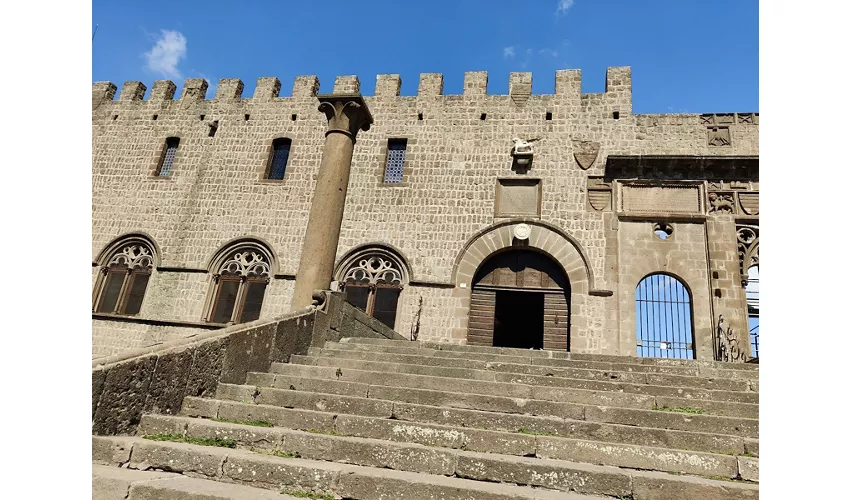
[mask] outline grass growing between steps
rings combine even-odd
[[[158,441],[164,441],[185,443],[198,445],[231,448],[236,448],[236,441],[231,439],[218,437],[212,438],[200,438],[180,435],[166,434],[156,434],[152,435],[144,435],[143,439]]]
[[[297,452],[292,452],[276,450],[270,451],[261,449],[253,448],[248,448],[251,452],[283,458],[301,458],[301,455]]]
[[[210,420],[223,423],[227,423],[243,425],[262,427],[274,427],[273,423],[263,420],[242,421],[236,420],[225,419],[215,418],[210,418]]]
[[[682,407],[672,408],[664,406],[666,407],[654,408],[655,411],[661,411],[682,413],[695,414],[705,414],[705,411],[701,409],[693,408]]]
[[[321,494],[303,490],[283,490],[279,493],[299,498],[307,498],[313,500],[334,500],[334,495],[330,494]]]

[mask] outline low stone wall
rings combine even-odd
[[[314,306],[271,320],[259,320],[168,342],[154,347],[127,351],[117,355],[93,360],[92,381],[92,433],[98,435],[133,434],[143,413],[177,414],[185,396],[213,396],[218,383],[244,384],[248,371],[268,371],[272,362],[287,362],[292,354],[306,354],[308,348],[346,337],[367,337],[405,340],[403,336],[345,302],[339,293],[324,292],[315,296]]]

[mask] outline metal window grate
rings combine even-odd
[[[407,140],[390,140],[388,143],[388,148],[387,161],[385,169],[384,183],[401,183],[403,179],[403,168],[406,150]]]
[[[759,358],[759,316],[750,314],[749,319],[749,331],[750,335],[751,355],[752,358]]]
[[[179,139],[175,139],[171,138],[166,140],[166,149],[162,164],[159,171],[159,176],[170,176],[179,143]]]
[[[268,179],[277,180],[282,180],[284,177],[287,164],[290,152],[291,141],[287,140],[276,140],[273,144],[272,160],[269,171]]]
[[[683,283],[671,276],[663,274],[655,274],[645,277],[636,287],[636,308],[637,356],[642,357],[694,359],[692,316],[690,295]]]
[[[748,270],[748,278],[746,288],[746,298],[749,318],[749,328],[751,352],[751,358],[759,358],[759,312],[760,308],[759,297],[759,265],[751,266]]]

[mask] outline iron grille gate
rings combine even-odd
[[[636,293],[637,356],[645,357],[694,359],[692,316],[690,294],[682,283],[672,276],[661,274],[654,274],[646,277],[637,285]]]

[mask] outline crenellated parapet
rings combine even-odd
[[[209,85],[206,79],[198,78],[187,79],[177,99],[181,101],[238,101],[242,100],[265,101],[290,98],[295,99],[313,98],[320,93],[320,82],[316,75],[296,76],[289,97],[280,95],[282,87],[280,80],[274,77],[262,77],[257,80],[252,97],[244,97],[245,84],[239,79],[233,78],[220,79],[215,96],[207,96]],[[401,77],[397,74],[377,74],[374,98],[415,98],[443,96],[444,78],[442,73],[422,73],[419,78],[418,93],[414,96],[401,96]],[[170,80],[157,80],[154,85],[149,97],[145,99],[146,85],[138,81],[125,82],[118,97],[118,101],[169,101],[175,99],[177,88]],[[631,76],[629,67],[611,67],[607,72],[605,93],[584,95],[599,96],[604,95],[631,100]],[[584,97],[581,92],[581,70],[561,70],[556,72],[555,96],[574,100]],[[493,95],[488,92],[488,73],[484,71],[471,71],[464,74],[462,96],[475,97]],[[537,94],[532,93],[533,81],[531,72],[514,72],[509,75],[509,96],[519,101]],[[359,93],[359,79],[355,75],[337,76],[333,84],[333,93]],[[94,100],[113,100],[117,87],[110,82],[95,82],[92,89]]]

